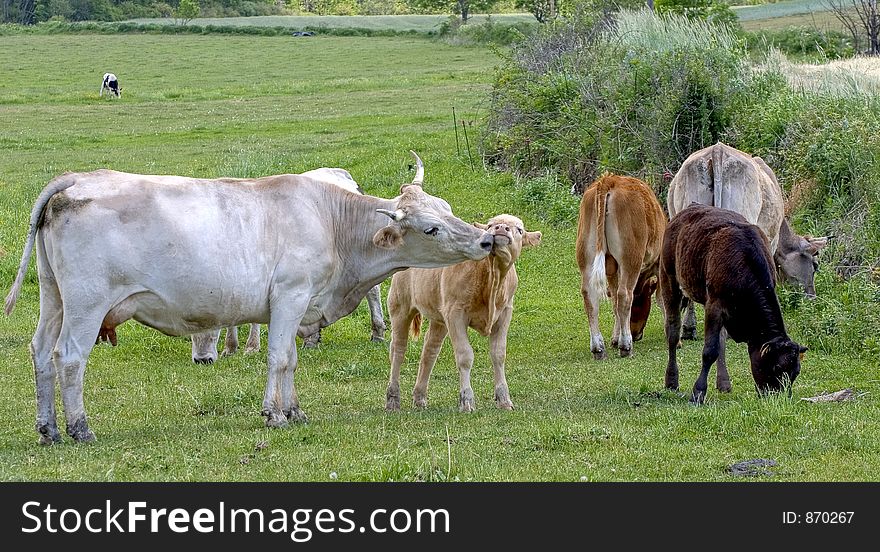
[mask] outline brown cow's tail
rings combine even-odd
[[[37,231],[42,219],[45,207],[53,195],[74,185],[76,181],[70,175],[66,174],[51,181],[39,195],[31,212],[28,232],[18,271],[13,284],[5,300],[5,315],[10,315],[15,307],[34,247]]]
[[[723,182],[722,177],[723,153],[723,146],[720,142],[712,148],[712,163],[713,185],[713,205],[718,208],[723,208],[722,201]]]
[[[605,212],[607,197],[611,191],[604,184],[605,178],[600,180],[596,190],[595,206],[596,218],[596,252],[591,269],[589,281],[593,291],[600,299],[606,295],[607,289],[607,277],[605,269],[606,245],[605,231],[606,221],[606,216]]]
[[[422,317],[420,313],[416,312],[411,324],[410,333],[413,339],[418,339],[420,335],[422,322]]]

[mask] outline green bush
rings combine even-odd
[[[749,153],[762,156],[775,171],[788,198],[793,223],[799,231],[836,236],[821,257],[838,274],[847,278],[880,265],[880,85],[869,77],[877,63],[856,58],[827,67],[797,66],[775,57],[757,66],[751,63],[743,41],[727,29],[677,16],[658,17],[648,12],[624,12],[609,19],[606,13],[584,12],[544,28],[529,41],[514,46],[495,78],[490,113],[481,145],[486,161],[528,180],[551,173],[580,191],[605,170],[639,176],[653,185],[664,203],[666,182],[691,152],[720,140]]]
[[[611,22],[606,16],[584,11],[538,34],[535,38],[514,48],[495,80],[492,111],[483,145],[488,158],[501,167],[528,176],[551,169],[581,189],[603,171],[634,173],[656,180],[663,172],[678,167],[690,152],[717,141],[729,123],[731,99],[740,83],[746,51],[729,30],[675,16],[658,17],[650,12],[622,12]]]

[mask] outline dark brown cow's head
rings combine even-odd
[[[777,337],[762,345],[760,349],[750,351],[751,368],[756,387],[759,393],[773,392],[778,391],[794,382],[800,372],[800,362],[807,348],[787,338]]]

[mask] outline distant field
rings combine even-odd
[[[783,29],[794,26],[810,27],[822,30],[844,30],[842,25],[829,9],[827,0],[795,0],[786,2],[771,3],[753,6],[737,6],[733,7],[739,18],[744,29],[749,31]]]
[[[749,21],[762,20],[829,11],[827,0],[792,0],[785,2],[770,3],[751,6],[734,6],[733,9],[737,14],[740,20],[744,22]]]
[[[448,15],[398,15],[394,16],[266,16],[219,18],[198,18],[192,20],[191,25],[258,26],[280,26],[298,29],[309,27],[344,28],[360,28],[374,30],[426,31],[437,30],[440,24],[447,19]],[[478,24],[484,22],[489,16],[494,21],[508,24],[526,21],[535,22],[534,17],[530,14],[498,14],[490,16],[482,15],[471,16],[471,23]],[[175,20],[168,18],[157,19],[135,19],[134,22],[141,23],[173,24]]]

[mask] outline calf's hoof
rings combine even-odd
[[[290,422],[304,424],[308,422],[308,418],[304,411],[302,411],[299,407],[295,407],[290,410],[283,411],[285,416]]]
[[[592,352],[594,360],[605,360],[607,357],[605,349],[600,349],[598,350],[593,350]]]
[[[266,418],[265,424],[267,427],[274,428],[286,428],[289,424],[288,420],[284,413],[277,410],[264,409],[260,414]]]
[[[424,394],[420,394],[414,393],[413,398],[413,404],[414,408],[422,409],[427,407],[428,403],[427,396]]]
[[[697,340],[696,327],[683,327],[681,333],[681,339],[686,340]]]
[[[386,411],[392,412],[400,410],[400,396],[387,396],[386,399],[386,403],[385,407]]]
[[[78,443],[87,443],[96,441],[95,434],[89,429],[85,417],[81,417],[72,424],[67,427],[66,433]]]
[[[459,412],[475,412],[475,401],[473,392],[471,388],[461,391],[459,399]]]
[[[378,343],[384,343],[385,341],[384,335],[374,335],[372,336],[371,337],[371,342]]]
[[[496,407],[502,410],[509,411],[514,411],[514,405],[509,398],[505,401],[496,401]]]
[[[56,423],[52,423],[50,424],[37,424],[36,429],[40,436],[39,439],[39,444],[45,446],[52,445],[56,443],[60,443],[62,439]]]
[[[691,404],[700,405],[704,404],[706,394],[705,390],[701,391],[696,389],[694,389],[691,396],[690,400]]]
[[[247,346],[244,352],[245,355],[250,355],[256,353],[260,351],[260,349],[259,345],[255,346]]]
[[[720,381],[722,382],[717,382],[716,386],[718,391],[724,393],[730,393],[732,389],[732,386],[730,381]]]
[[[632,348],[620,348],[619,351],[619,356],[622,358],[630,357],[632,354]]]
[[[234,355],[237,349],[230,349],[224,348],[220,355],[223,357],[228,357]]]

